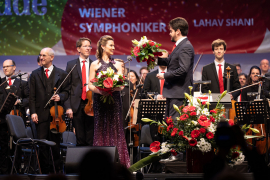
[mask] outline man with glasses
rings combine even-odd
[[[29,91],[28,82],[24,81],[17,78],[13,79],[10,78],[15,74],[16,69],[16,65],[14,61],[9,59],[8,59],[3,62],[3,71],[5,75],[5,77],[0,79],[1,83],[7,80],[0,88],[1,102],[1,106],[2,106],[5,99],[6,99],[9,92],[14,93],[18,98],[14,105],[14,109],[18,110],[22,115],[23,119],[26,120],[26,113],[25,108],[28,107],[29,103]],[[8,128],[6,123],[2,123],[4,124],[0,124],[0,174],[5,174],[9,173],[10,161],[7,155],[8,155],[8,140],[9,142]],[[19,160],[15,165],[17,169],[18,171],[19,169]]]
[[[94,126],[94,122],[93,117],[87,115],[84,111],[85,106],[89,100],[86,97],[86,93],[88,90],[89,75],[90,67],[92,61],[89,57],[92,48],[91,45],[91,39],[83,37],[79,39],[76,43],[77,50],[79,54],[79,56],[77,59],[69,61],[67,64],[66,71],[69,73],[74,65],[77,64],[77,65],[70,75],[70,85],[71,83],[70,95],[68,99],[65,103],[66,113],[69,118],[73,119],[73,126],[75,130],[77,141],[77,146],[85,146],[89,145],[92,146],[93,144]]]

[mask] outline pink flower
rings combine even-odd
[[[140,51],[140,47],[136,46],[135,46],[133,50],[134,55],[137,56],[139,55],[137,53],[141,52]]]
[[[205,115],[201,115],[199,119],[198,120],[199,124],[202,126],[207,126],[205,127],[210,126],[211,123],[210,120],[209,121]]]
[[[185,106],[182,111],[186,113],[188,112],[192,112],[196,110],[197,109],[193,106]]]
[[[110,78],[108,78],[103,81],[103,85],[107,88],[112,88],[113,86],[113,80]]]
[[[149,44],[150,46],[154,46],[156,44],[152,41],[150,41]]]

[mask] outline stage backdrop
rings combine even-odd
[[[198,59],[199,54],[203,53],[204,55],[200,64],[197,69],[199,75],[201,67],[214,59],[211,48],[212,41],[219,38],[224,39],[227,43],[227,54],[240,54],[235,56],[226,56],[226,60],[230,61],[229,57],[237,61],[232,62],[246,63],[243,66],[256,64],[259,65],[259,61],[265,58],[269,59],[270,45],[270,18],[269,14],[270,8],[270,1],[262,0],[245,0],[241,1],[225,0],[206,0],[202,1],[170,0],[159,1],[153,0],[90,0],[1,0],[0,3],[0,58],[1,62],[10,57],[17,62],[21,69],[24,69],[29,72],[36,68],[36,58],[40,51],[44,47],[52,47],[55,51],[57,56],[55,62],[61,62],[61,67],[65,68],[66,61],[78,56],[75,44],[77,39],[81,37],[87,37],[91,39],[93,48],[92,54],[95,54],[97,42],[102,35],[109,34],[115,39],[116,50],[115,55],[125,60],[127,55],[129,55],[132,45],[131,40],[135,39],[139,40],[143,36],[147,36],[147,38],[162,44],[162,48],[171,51],[173,44],[170,40],[168,26],[169,21],[176,17],[183,17],[189,22],[189,32],[188,37],[194,47],[196,54],[196,59]],[[132,68],[138,69],[145,64],[137,64],[133,60]],[[267,53],[257,56],[253,56],[255,53]],[[257,61],[246,61],[247,57],[249,58]],[[245,54],[242,58],[232,58],[241,56],[241,54]],[[91,59],[96,59],[93,55]]]

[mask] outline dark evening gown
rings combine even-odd
[[[128,168],[130,165],[130,161],[127,147],[124,133],[122,115],[122,103],[120,95],[120,91],[116,91],[111,94],[115,102],[112,104],[104,103],[99,99],[102,95],[95,93],[94,96],[94,104],[93,102],[94,110],[94,139],[93,146],[116,146],[118,151],[120,163],[124,165]],[[107,63],[101,60],[101,66],[96,73],[102,71],[106,71],[110,66],[116,73],[117,70],[111,61]]]

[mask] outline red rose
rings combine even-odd
[[[189,141],[189,145],[192,146],[196,146],[197,144],[197,140],[196,139],[192,139]]]
[[[144,48],[148,45],[146,44],[141,45],[144,47],[142,48]]]
[[[239,157],[239,153],[237,152],[233,152],[232,155],[232,159],[238,158]]]
[[[204,105],[207,103],[204,101],[202,101],[201,104]]]
[[[179,133],[179,137],[180,135],[181,137],[184,135],[183,131],[180,131]]]
[[[212,132],[208,132],[206,135],[207,138],[209,139],[213,139],[214,138],[214,134]]]
[[[198,120],[199,124],[202,126],[210,126],[211,123],[210,120],[209,121],[205,115],[201,115],[199,119]]]
[[[176,134],[178,130],[177,128],[174,128],[171,134],[171,135],[173,138]]]
[[[216,114],[217,112],[214,110],[210,110],[210,113],[212,113]]]
[[[190,117],[186,114],[184,114],[180,116],[180,120],[184,121],[185,120],[189,118]]]
[[[160,46],[156,45],[154,46],[158,47]]]
[[[95,78],[91,80],[91,83],[98,82],[98,80],[99,79]]]
[[[177,155],[177,152],[175,150],[171,150],[172,155],[175,156]]]
[[[200,133],[205,133],[207,131],[203,128],[200,128],[199,132],[200,130]]]
[[[154,46],[156,44],[152,41],[150,42],[149,43],[150,46]]]
[[[133,52],[135,56],[138,56],[137,52],[138,54],[140,51],[140,47],[136,46],[135,48],[134,46]]]
[[[191,133],[191,137],[194,138],[195,138],[199,137],[200,133],[200,131],[198,130],[193,130]]]
[[[171,129],[172,129],[174,125],[173,124],[169,124],[171,125],[167,126],[167,132]]]
[[[150,144],[150,150],[153,152],[157,152],[160,148],[160,142],[158,141],[154,141],[154,142]]]
[[[136,59],[139,64],[140,62],[140,57],[138,56],[137,55]]]
[[[215,122],[215,118],[212,117],[214,116],[210,116],[210,122],[214,122],[213,123]]]
[[[153,52],[153,55],[156,56],[162,56],[163,53],[161,52]]]
[[[233,126],[234,124],[234,122],[231,118],[228,122],[230,126]]]
[[[190,116],[196,116],[196,112],[192,112],[191,111]]]
[[[108,78],[103,81],[103,85],[107,88],[112,88],[113,86],[113,80],[110,78]]]

